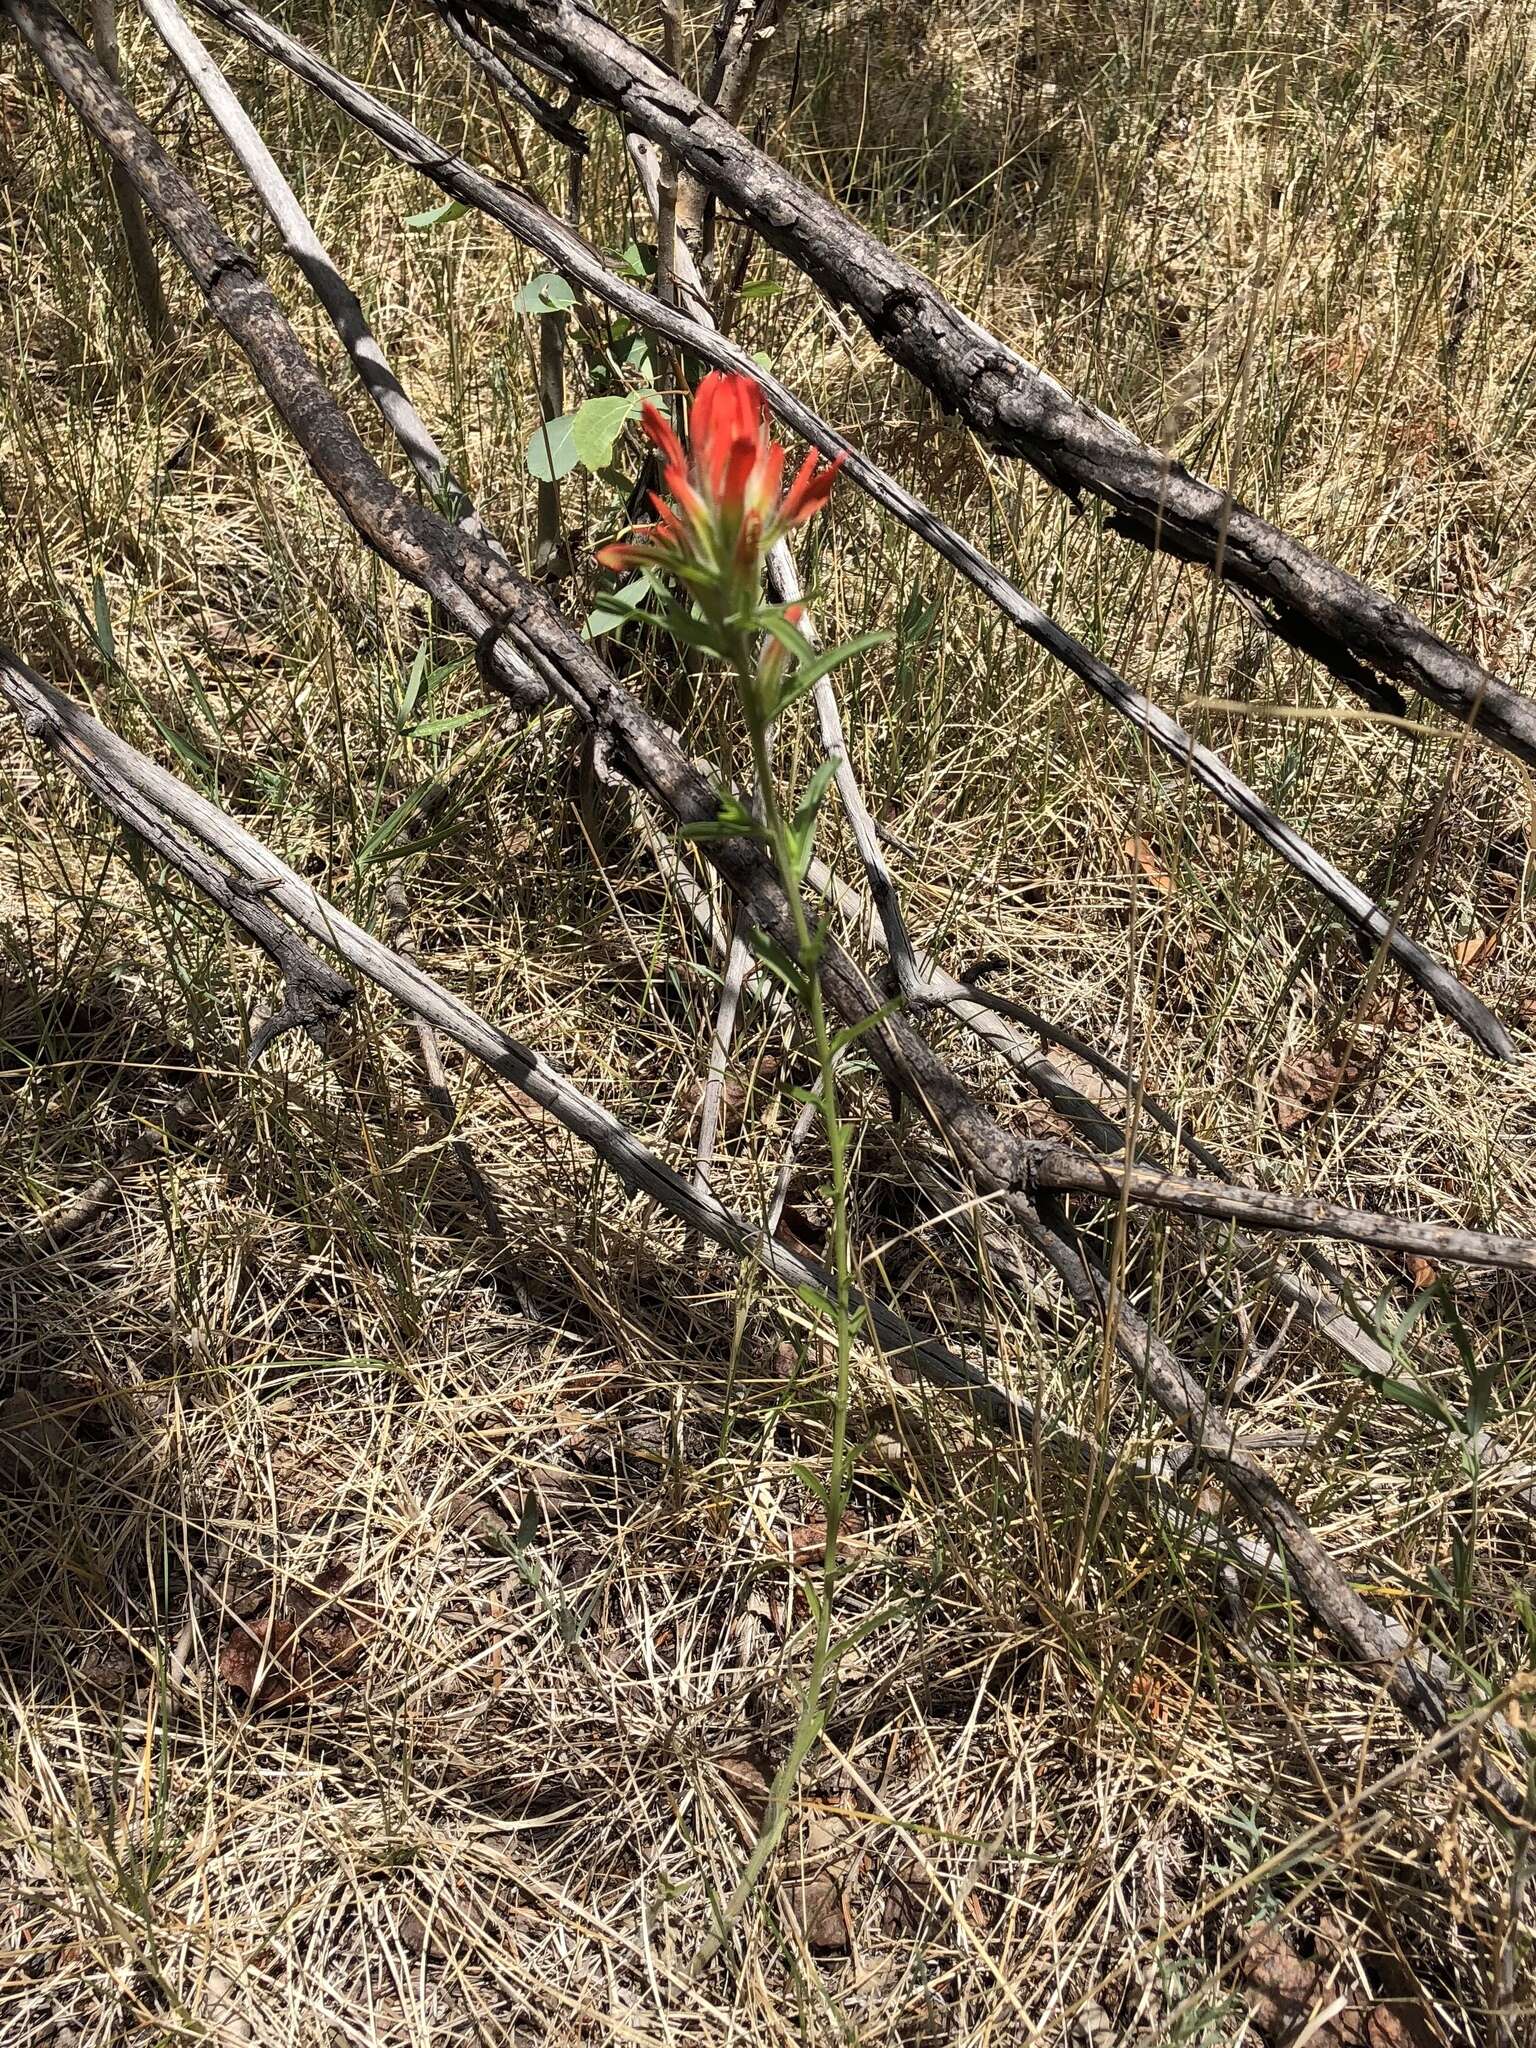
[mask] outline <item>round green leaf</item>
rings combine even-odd
[[[532,315],[542,315],[566,311],[576,303],[576,293],[568,281],[558,273],[547,272],[536,275],[520,288],[514,302],[516,312]]]
[[[573,440],[573,415],[562,415],[541,425],[529,439],[525,456],[526,467],[530,475],[540,482],[555,482],[568,475],[577,465],[579,459]]]

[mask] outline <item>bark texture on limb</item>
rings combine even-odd
[[[122,771],[120,745],[97,721],[70,716],[73,708],[0,647],[0,693],[17,713],[27,734],[45,745],[134,837],[186,877],[268,956],[284,979],[282,1005],[251,1035],[248,1058],[252,1064],[288,1030],[301,1029],[321,1043],[328,1025],[348,1008],[355,996],[351,985],[324,962],[269,908],[262,893],[230,877],[169,819],[162,808],[147,800],[135,777]]]
[[[1024,459],[1075,500],[1086,494],[1107,503],[1113,529],[1140,544],[1205,566],[1246,594],[1273,629],[1379,708],[1383,678],[1405,685],[1456,714],[1487,738],[1536,766],[1536,703],[1443,640],[1406,609],[1319,555],[1067,390],[962,313],[927,279],[825,198],[754,146],[652,55],[579,0],[474,0],[479,13],[515,32],[522,46],[664,150],[827,293],[855,310],[880,346],[995,449]]]
[[[357,924],[223,811],[132,747],[1,645],[0,691],[33,735],[45,740],[115,814],[175,862],[194,884],[286,967],[338,1004],[353,997],[352,985],[321,962],[276,911],[390,994],[415,1017],[459,1043],[593,1150],[628,1189],[650,1198],[736,1256],[751,1257],[789,1285],[829,1293],[829,1276],[690,1183],[538,1053],[490,1023],[426,974],[412,955],[386,945]],[[874,1299],[866,1304],[884,1356],[968,1397],[991,1424],[1030,1433],[1036,1424],[1032,1410],[886,1305]]]
[[[171,322],[156,258],[139,199],[132,185],[115,162],[109,162],[109,179],[122,230],[137,302],[150,341],[155,347],[163,346],[170,332]],[[92,42],[104,70],[114,84],[120,80],[120,54],[116,18],[116,0],[91,0]]]
[[[721,797],[666,732],[619,684],[548,602],[487,545],[400,499],[366,454],[251,262],[216,224],[203,201],[88,56],[49,0],[0,0],[60,89],[122,163],[180,251],[216,314],[241,345],[320,478],[387,560],[404,559],[491,610],[545,683],[593,725],[624,772],[681,823],[716,823]],[[1079,1281],[1084,1309],[1101,1314],[1150,1395],[1278,1546],[1310,1611],[1348,1655],[1363,1662],[1417,1729],[1444,1727],[1448,1711],[1442,1690],[1395,1626],[1356,1591],[1287,1495],[1242,1446],[1191,1376],[1120,1298],[1103,1299],[1086,1268],[1071,1274],[1057,1262],[1069,1286]],[[864,1041],[880,1068],[927,1114],[975,1189],[997,1197],[1015,1227],[1055,1259],[1051,1238],[1028,1199],[1043,1147],[1008,1130],[969,1092],[904,1018],[892,1015]],[[736,1220],[694,1189],[537,1055],[500,1032],[490,1034],[490,1060],[604,1157],[630,1188],[656,1196],[698,1230],[735,1232]],[[785,949],[794,941],[790,909],[765,850],[750,841],[710,837],[705,851],[754,923]],[[286,912],[349,959],[378,943],[269,865],[261,870]],[[879,1004],[867,976],[829,939],[820,964],[827,1003],[848,1023],[863,1022]],[[391,976],[412,986],[424,1014],[457,1037],[469,1030],[486,1045],[484,1021],[392,955]],[[1472,1759],[1483,1787],[1501,1801],[1515,1797],[1510,1776],[1490,1757]],[[198,800],[170,779],[167,807],[180,823]],[[768,1245],[759,1254],[778,1271],[784,1248]]]
[[[454,196],[479,208],[550,259],[564,275],[638,322],[717,366],[754,377],[777,414],[830,455],[842,455],[848,478],[964,574],[1016,627],[1052,654],[1220,802],[1342,913],[1363,938],[1384,949],[1475,1041],[1499,1058],[1513,1057],[1513,1043],[1505,1029],[1447,967],[1399,927],[1391,915],[1273,811],[1231,768],[1038,607],[970,543],[847,441],[742,349],[714,331],[712,325],[612,275],[598,253],[526,194],[473,169],[238,0],[198,0],[200,7],[328,94],[397,154]]]

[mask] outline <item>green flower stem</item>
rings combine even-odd
[[[800,992],[809,1016],[818,1071],[817,1104],[831,1159],[833,1316],[837,1356],[830,1465],[825,1498],[826,1529],[813,1649],[801,1709],[786,1754],[770,1786],[762,1828],[718,1926],[694,1958],[694,1973],[701,1972],[716,1955],[748,1901],[783,1833],[799,1771],[819,1739],[824,1725],[826,1692],[833,1665],[832,1622],[840,1530],[848,1502],[851,1478],[847,1447],[854,1318],[848,1209],[848,1131],[840,1116],[834,1044],[820,977],[820,939],[807,916],[791,833],[773,783],[769,723],[758,687],[750,644],[732,635],[732,651],[749,731],[764,841],[769,845],[791,909]]]

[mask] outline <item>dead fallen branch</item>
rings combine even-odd
[[[284,1001],[251,1036],[248,1058],[252,1064],[288,1030],[301,1029],[321,1043],[328,1025],[353,1002],[355,991],[273,914],[260,891],[232,880],[175,826],[160,807],[145,802],[135,782],[117,771],[110,751],[93,744],[90,732],[57,717],[37,678],[21,671],[0,649],[0,692],[20,717],[24,731],[47,746],[135,838],[185,876],[269,957],[283,978]]]
[[[843,212],[759,150],[641,46],[628,39],[580,0],[467,0],[475,14],[514,33],[522,49],[662,148],[836,301],[853,307],[883,350],[917,377],[991,446],[1024,459],[1075,500],[1085,493],[1108,504],[1113,529],[1144,546],[1204,565],[1247,597],[1273,630],[1379,708],[1384,676],[1429,698],[1528,763],[1536,764],[1536,703],[1445,642],[1405,609],[1311,550],[1071,393],[970,320],[929,281]]]
[[[1536,1275],[1536,1244],[1515,1238],[1465,1230],[1438,1223],[1417,1223],[1289,1194],[1190,1179],[1118,1160],[1091,1161],[1064,1147],[1050,1147],[1042,1154],[1036,1174],[1036,1187],[1058,1193],[1098,1195],[1112,1200],[1123,1195],[1134,1202],[1191,1215],[1225,1218],[1258,1229],[1324,1236],[1388,1251]]]
[[[240,344],[321,479],[380,554],[420,581],[425,573],[489,612],[546,684],[591,724],[618,768],[681,823],[717,823],[721,798],[660,725],[617,682],[540,593],[519,579],[497,552],[400,497],[367,456],[249,259],[219,229],[201,198],[94,64],[49,0],[0,0],[59,88],[118,160],[183,257],[216,315]],[[888,1080],[923,1109],[968,1179],[1053,1263],[1084,1313],[1099,1313],[1150,1394],[1283,1555],[1294,1584],[1317,1621],[1379,1680],[1415,1727],[1438,1730],[1448,1719],[1444,1693],[1392,1624],[1357,1593],[1282,1489],[1248,1452],[1187,1371],[1118,1296],[1102,1297],[1097,1280],[1039,1218],[1029,1198],[1042,1148],[1006,1129],[970,1094],[904,1017],[891,1015],[864,1041]],[[696,1228],[735,1243],[739,1221],[699,1194],[532,1052],[486,1026],[425,977],[391,959],[391,986],[409,985],[431,1020],[460,1039],[467,1028],[521,1088],[601,1153],[629,1187],[657,1198]],[[706,853],[755,926],[784,948],[794,942],[791,911],[763,850],[753,842],[711,836]],[[844,1021],[863,1023],[878,1005],[869,980],[830,938],[820,959],[824,994]],[[338,945],[345,958],[378,942],[302,894],[278,898],[300,926]],[[1502,1802],[1515,1797],[1512,1779],[1495,1761],[1469,1757],[1485,1789]],[[180,823],[191,792],[172,791],[166,806]],[[762,1254],[769,1263],[786,1255],[772,1246]]]
[[[826,1297],[826,1273],[696,1189],[538,1055],[484,1019],[424,973],[412,956],[377,941],[224,812],[144,756],[1,646],[0,688],[31,734],[41,740],[138,833],[148,824],[156,846],[176,845],[178,866],[200,891],[213,874],[225,885],[209,898],[234,919],[230,903],[259,899],[270,927],[277,908],[400,1003],[417,1021],[446,1034],[529,1097],[603,1159],[624,1185],[647,1196],[737,1256],[751,1257],[781,1281]],[[878,1299],[858,1299],[885,1360],[961,1395],[989,1425],[1047,1440],[1075,1465],[1093,1462],[1095,1447],[996,1384]],[[1217,1529],[1179,1498],[1176,1472],[1156,1460],[1129,1471],[1163,1499],[1175,1526],[1201,1547],[1271,1577],[1283,1552],[1287,1574],[1303,1566],[1302,1589],[1337,1571],[1293,1508],[1282,1522],[1290,1534],[1270,1549]],[[1446,1716],[1439,1689],[1451,1675],[1432,1652],[1421,1670],[1406,1630],[1391,1617],[1377,1615],[1350,1593],[1375,1623],[1372,1643],[1394,1694],[1415,1697],[1443,1729]],[[1259,1471],[1251,1457],[1230,1434],[1218,1439],[1223,1470]],[[1477,1767],[1490,1791],[1507,1802],[1514,1789],[1492,1761],[1480,1756]],[[1003,1258],[1012,1256],[1006,1238],[996,1240]],[[1203,1426],[1208,1434],[1222,1427],[1213,1416]],[[308,951],[282,926],[290,945]]]
[[[751,1257],[788,1285],[824,1296],[829,1284],[824,1273],[691,1184],[534,1051],[486,1021],[424,972],[414,958],[381,942],[344,914],[230,817],[128,744],[4,647],[0,647],[0,690],[31,736],[43,741],[119,819],[165,857],[282,966],[291,986],[297,975],[337,1005],[354,993],[276,914],[277,910],[400,1002],[407,1011],[464,1047],[596,1152],[625,1187],[652,1199],[737,1257]],[[874,1299],[866,1307],[886,1360],[911,1366],[939,1384],[968,1394],[987,1421],[1029,1434],[1035,1425],[1032,1412],[936,1341],[916,1333],[900,1315]]]
[[[472,168],[239,0],[196,0],[199,7],[327,94],[396,154],[453,196],[480,209],[548,259],[562,274],[629,317],[716,366],[754,376],[776,412],[827,454],[843,456],[848,478],[966,576],[1020,630],[1043,647],[1144,734],[1294,869],[1371,944],[1382,947],[1476,1042],[1499,1058],[1513,1058],[1514,1046],[1506,1030],[1448,968],[1411,937],[1354,882],[1291,828],[1226,764],[1038,607],[969,542],[859,451],[740,348],[697,318],[613,275],[599,254],[535,199]]]

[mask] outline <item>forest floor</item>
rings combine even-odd
[[[828,1430],[827,1367],[799,1302],[700,1248],[482,1069],[448,1049],[458,1127],[494,1192],[495,1228],[424,1106],[410,1025],[368,992],[323,1050],[295,1037],[243,1067],[271,970],[0,719],[0,1696],[0,2017],[12,2048],[204,2041],[283,2044],[932,2042],[1394,2048],[1536,2039],[1536,1973],[1523,1852],[1405,1731],[1376,1679],[1342,1664],[1275,1577],[1225,1566],[1138,1468],[1175,1445],[1119,1361],[1029,1267],[1001,1261],[978,1206],[913,1183],[921,1133],[873,1084],[852,1087],[860,1274],[1103,1449],[1086,1471],[861,1357],[835,1698],[769,1876],[704,1970],[693,1965],[754,1840],[803,1685]],[[1517,1036],[1519,1061],[1490,1064],[1187,781],[852,490],[840,490],[801,559],[826,634],[892,633],[844,679],[849,744],[919,939],[1093,1042],[1249,1181],[1536,1236],[1536,782],[1429,707],[1383,723],[1197,573],[1129,547],[955,424],[776,256],[725,238],[739,336],[1244,776],[1460,972]],[[1536,5],[1259,0],[845,5],[793,7],[752,112],[769,148],[845,204],[1021,353],[1536,691]],[[406,905],[425,964],[687,1169],[721,980],[674,889],[602,787],[569,719],[491,713],[468,650],[347,529],[168,250],[173,339],[152,350],[134,311],[102,163],[10,29],[0,41],[0,638],[226,807],[382,935]],[[1374,1385],[1235,1268],[1231,1233],[1132,1213],[1107,1225],[1128,1298],[1228,1397],[1357,1585],[1444,1655],[1474,1700],[1518,1688],[1535,1652],[1533,1290],[1510,1278],[1339,1253],[1355,1307],[1401,1368]],[[300,86],[199,22],[367,307],[388,353],[514,559],[532,560],[538,321],[518,295],[542,266],[484,219],[424,219],[441,201]],[[422,6],[289,7],[284,22],[474,160],[518,175],[490,92]],[[404,473],[202,107],[125,4],[124,75],[140,109],[266,271],[380,459]],[[760,1212],[795,1120],[800,1041],[756,991],[732,1056],[717,1191]],[[588,617],[624,494],[578,469],[563,486],[566,610]],[[651,232],[612,122],[593,113],[582,224],[617,259]],[[631,649],[630,683],[704,756],[733,745],[718,685]],[[953,1025],[934,1025],[948,1055],[1007,1121],[1045,1135],[1067,1129]],[[807,1148],[785,1214],[790,1242],[825,1251],[824,1162]],[[512,117],[541,189],[563,197],[560,153]],[[816,759],[810,721],[782,737],[787,778]],[[569,403],[600,387],[573,337]],[[1500,1460],[1469,1440],[1479,1403]]]

